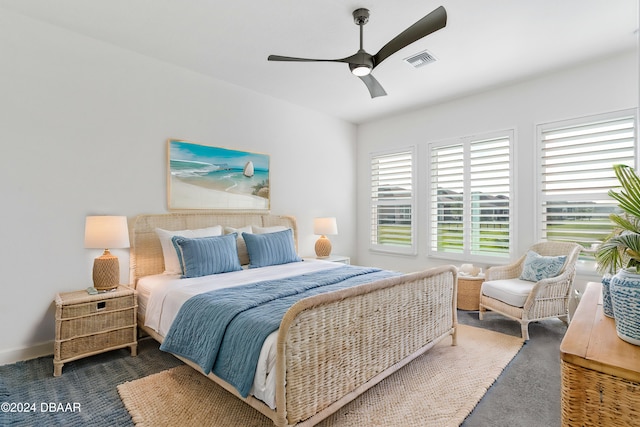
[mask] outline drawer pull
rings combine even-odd
[[[96,307],[97,310],[102,310],[106,308],[106,301],[99,301],[101,302],[97,302]]]

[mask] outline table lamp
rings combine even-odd
[[[99,257],[94,259],[93,272],[93,279],[94,287],[98,290],[109,290],[118,286],[120,281],[119,263],[118,258],[110,253],[109,248],[127,248],[130,246],[126,216],[87,216],[85,226],[85,248],[104,249],[104,253]]]
[[[317,258],[326,258],[330,255],[332,247],[330,240],[325,235],[338,235],[336,219],[335,217],[329,217],[327,218],[314,218],[314,234],[322,236],[315,242],[315,250]]]

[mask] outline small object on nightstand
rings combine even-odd
[[[473,265],[474,264],[463,264],[459,269],[459,273],[464,276],[471,276],[476,277],[482,274],[482,269]]]
[[[132,356],[137,356],[137,293],[132,289],[125,286],[119,286],[112,291],[89,294],[89,288],[84,290],[57,294],[55,299],[56,307],[54,357],[54,376],[61,376],[64,363],[78,359],[116,349],[130,347]]]

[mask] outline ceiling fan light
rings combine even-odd
[[[361,77],[361,76],[365,76],[371,73],[371,67],[368,66],[363,64],[364,65],[358,65],[353,67],[351,71],[355,75]]]

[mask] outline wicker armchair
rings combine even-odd
[[[574,243],[558,242],[542,242],[534,245],[529,249],[543,256],[557,256],[566,255],[566,260],[557,276],[532,282],[519,279],[522,272],[526,255],[523,256],[513,264],[489,268],[485,274],[485,279],[480,292],[479,317],[481,321],[484,314],[488,309],[520,322],[523,340],[529,340],[528,326],[530,322],[548,318],[557,317],[568,323],[569,319],[569,297],[575,275],[575,265],[582,247]],[[503,292],[511,297],[498,299],[495,294]],[[514,302],[514,296],[518,297],[524,303]],[[485,295],[485,291],[493,295],[493,297]]]

